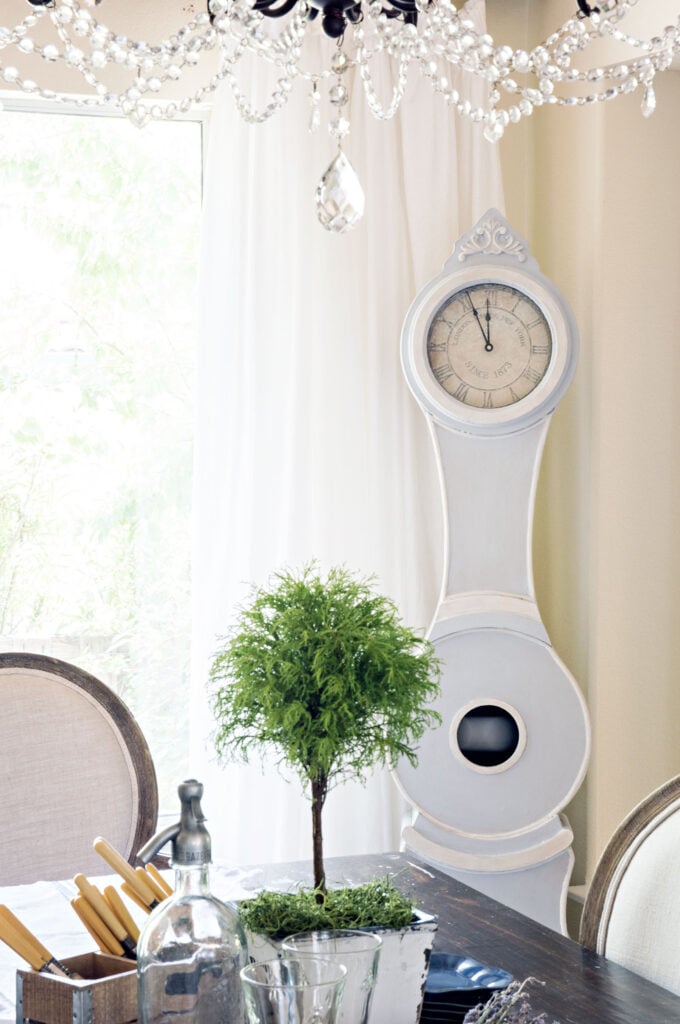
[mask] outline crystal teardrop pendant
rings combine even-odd
[[[316,82],[314,82],[310,96],[310,109],[309,132],[312,134],[318,130],[320,123],[320,94]]]
[[[656,98],[653,86],[651,84],[646,87],[642,104],[642,113],[644,117],[649,117],[653,114],[656,107]]]
[[[342,150],[341,149],[324,173],[317,187],[315,198],[318,217],[321,223],[327,230],[339,233],[347,231],[358,223],[364,213],[365,197],[356,172]]]

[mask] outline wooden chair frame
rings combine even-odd
[[[4,668],[35,669],[61,677],[85,691],[107,712],[117,728],[129,752],[134,769],[138,800],[138,813],[132,848],[128,851],[121,851],[132,864],[137,851],[154,833],[157,826],[158,810],[158,789],[154,764],[145,737],[132,714],[120,697],[98,679],[76,666],[52,657],[30,653],[0,653],[0,675]]]
[[[607,933],[616,894],[627,869],[637,849],[680,803],[680,774],[664,784],[639,803],[624,820],[611,837],[600,859],[587,894],[581,920],[579,940],[583,946],[600,954],[606,955]]]

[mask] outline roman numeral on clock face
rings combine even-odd
[[[547,355],[550,350],[548,345],[536,345],[532,344],[531,349],[531,355]]]
[[[465,384],[462,381],[458,386],[454,392],[452,392],[453,397],[462,402],[464,402],[469,391],[469,387]]]
[[[448,364],[444,364],[433,369],[434,376],[440,384],[443,384],[447,379],[453,375],[454,371]]]
[[[541,379],[541,374],[530,366],[523,371],[522,376],[528,380],[534,385],[538,384]]]

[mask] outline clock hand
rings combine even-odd
[[[489,299],[487,296],[486,303],[486,311],[485,318],[487,323],[486,338],[485,350],[489,352],[493,350],[493,346],[490,339],[490,325],[491,317],[489,305]]]
[[[485,344],[485,350],[491,351],[493,347],[489,348],[490,342],[488,337],[481,322],[479,314],[470,296],[469,299],[471,305],[472,311],[476,319],[483,337]]]

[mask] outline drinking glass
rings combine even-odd
[[[380,950],[382,941],[377,934],[362,930],[344,929],[298,933],[282,940],[283,954],[301,959],[309,957],[322,957],[333,962],[344,964],[348,970],[338,1020],[339,1024],[366,1024],[374,985],[377,974]]]
[[[241,970],[241,974],[248,1024],[337,1024],[337,1015],[347,971],[343,964],[315,957],[301,959],[281,958],[248,965]]]

